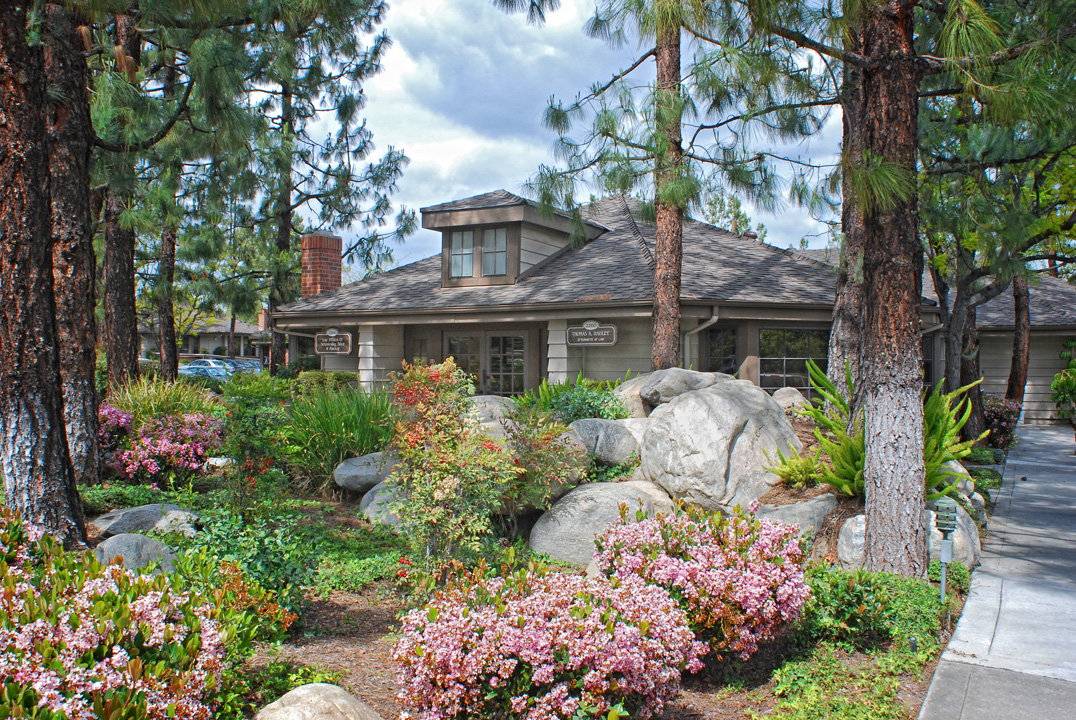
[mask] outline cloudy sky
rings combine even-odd
[[[522,15],[508,15],[494,8],[489,0],[391,0],[385,26],[393,42],[381,73],[365,85],[366,117],[380,152],[389,146],[404,150],[411,160],[394,201],[414,209],[501,188],[517,193],[542,163],[551,163],[554,134],[542,127],[541,116],[551,95],[568,100],[597,81],[605,81],[632,62],[635,47],[615,48],[585,36],[581,28],[593,9],[593,0],[565,0],[542,27],[529,26]],[[781,247],[797,243],[802,236],[820,233],[823,227],[798,209],[788,207],[772,215],[748,208],[753,220],[768,225],[768,241]],[[395,251],[397,262],[405,263],[439,252],[439,235],[421,230]],[[799,154],[827,156],[835,151],[840,122],[833,119],[812,146],[794,149]],[[825,246],[825,238],[810,238],[812,246]]]

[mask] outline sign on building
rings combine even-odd
[[[323,354],[339,354],[346,355],[351,353],[351,341],[352,337],[350,333],[343,333],[334,328],[330,328],[325,333],[319,333],[315,335],[315,352],[320,355]]]
[[[617,329],[615,325],[603,325],[594,320],[588,320],[580,327],[567,327],[567,346],[614,346],[617,341]]]

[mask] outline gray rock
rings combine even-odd
[[[810,537],[821,527],[826,517],[837,507],[838,501],[835,495],[828,493],[804,501],[780,506],[768,505],[762,505],[757,512],[756,516],[787,524],[793,524],[798,525],[802,535]]]
[[[838,559],[842,568],[846,570],[854,570],[862,567],[865,561],[865,515],[860,514],[847,519],[841,527],[838,535],[837,548]]]
[[[212,468],[219,469],[229,467],[235,464],[233,459],[228,457],[210,457],[206,459],[206,465]]]
[[[338,486],[355,493],[366,493],[390,476],[396,464],[395,457],[391,455],[387,456],[382,452],[374,452],[366,455],[345,460],[334,469],[334,480]]]
[[[969,500],[974,512],[972,514],[974,518],[980,525],[984,525],[987,521],[986,504],[984,497],[980,494],[976,492],[969,497]]]
[[[637,418],[633,417],[626,419],[621,419],[616,421],[631,433],[632,435],[641,446],[646,430],[649,425],[649,420],[646,418]]]
[[[395,490],[384,482],[381,482],[366,493],[360,501],[360,509],[368,520],[374,523],[387,525],[393,528],[398,528],[401,522],[399,517],[392,510],[392,505],[399,500]]]
[[[653,511],[650,515],[667,513],[672,512],[675,506],[675,501],[659,486],[649,481],[637,479],[633,475],[632,479],[619,483],[647,496],[653,504]]]
[[[773,393],[773,397],[783,409],[787,415],[794,415],[796,410],[800,410],[811,407],[811,403],[798,389],[790,387],[785,387],[777,390]]]
[[[790,446],[797,454],[802,447],[788,419],[779,405],[764,391],[747,381],[723,381],[701,390],[685,393],[660,406],[651,414],[641,451],[641,467],[643,477],[661,486],[673,497],[711,509],[731,510],[735,505],[746,507],[780,481],[776,475],[765,469],[777,455],[777,448],[788,454]]]
[[[174,568],[175,553],[162,542],[144,535],[123,533],[112,536],[97,546],[94,552],[99,561],[107,564],[120,557],[123,568],[131,570],[139,570],[156,562],[165,573],[172,572]]]
[[[483,432],[497,440],[505,439],[506,435],[502,421],[514,408],[514,402],[509,398],[490,395],[482,395],[473,397],[473,411]]]
[[[977,567],[981,557],[981,545],[977,524],[964,508],[958,505],[957,510],[957,527],[951,536],[953,543],[953,561],[962,563],[970,569]],[[936,527],[934,510],[925,509],[923,515],[924,523],[929,523],[930,534],[929,557],[933,559],[940,559],[942,534]]]
[[[647,411],[640,397],[640,390],[650,377],[650,373],[645,373],[631,378],[619,384],[614,390],[614,394],[621,402],[629,413],[629,418],[641,419],[647,417]]]
[[[614,466],[627,462],[632,455],[639,453],[639,444],[632,433],[616,420],[588,418],[575,421],[569,425],[572,434],[579,442],[600,464]]]
[[[655,513],[655,507],[649,491],[635,487],[629,482],[619,483],[592,483],[575,488],[557,502],[539,518],[530,534],[530,548],[536,552],[545,553],[558,560],[584,567],[592,560],[595,551],[594,538],[610,524],[620,521],[620,504],[628,505],[628,517],[634,520],[636,510],[641,507],[649,515]]]
[[[974,480],[965,467],[959,461],[949,461],[942,466],[943,470],[953,474],[948,479],[948,483],[956,482],[961,493],[969,498],[975,491]]]
[[[103,538],[129,533],[157,531],[166,532],[175,531],[191,537],[197,533],[195,526],[199,516],[195,513],[177,505],[157,503],[115,510],[92,520],[87,525]]]
[[[719,373],[708,373],[680,368],[670,368],[652,372],[639,390],[639,396],[644,405],[654,408],[686,393],[708,387],[720,382],[724,382],[734,379],[731,375]]]
[[[380,716],[368,705],[336,685],[324,683],[314,683],[297,687],[264,708],[254,716],[256,720],[381,720]]]

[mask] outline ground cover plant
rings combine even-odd
[[[583,378],[581,371],[574,384],[568,381],[550,383],[544,379],[536,391],[529,390],[516,400],[519,408],[531,408],[552,413],[560,421],[567,425],[579,419],[592,418],[619,419],[628,417],[627,411],[613,392],[618,382],[598,381]]]

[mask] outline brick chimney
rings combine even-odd
[[[342,237],[323,233],[305,234],[301,239],[301,293],[303,298],[340,288],[342,281]]]

